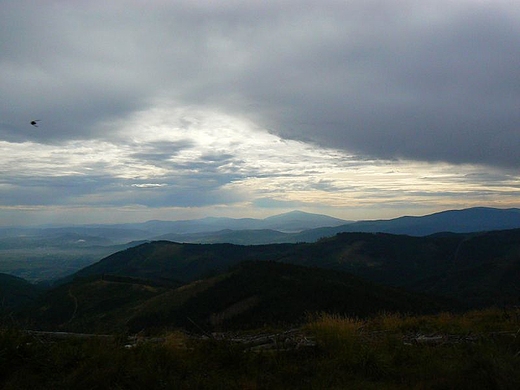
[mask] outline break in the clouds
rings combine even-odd
[[[154,209],[158,211],[220,208],[219,212],[251,213],[254,208],[305,208],[319,212],[319,205],[345,217],[360,210],[373,215],[383,209],[418,211],[480,204],[513,206],[518,190],[520,127],[520,4],[506,0],[366,1],[146,1],[38,1],[5,1],[0,1],[0,89],[1,205],[15,211],[24,207]],[[42,119],[37,129],[29,125],[31,119]]]
[[[168,106],[139,112],[121,121],[108,122],[103,124],[111,140],[66,140],[52,144],[0,142],[2,181],[2,214],[6,220],[16,219],[11,214],[39,216],[46,221],[51,211],[55,221],[76,221],[105,222],[146,218],[168,218],[219,213],[235,217],[298,208],[361,219],[450,208],[482,205],[507,206],[516,203],[520,185],[519,176],[478,165],[457,165],[394,160],[374,160],[348,154],[340,149],[324,148],[294,140],[285,140],[248,121],[206,110],[177,108]]]

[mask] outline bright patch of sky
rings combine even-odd
[[[180,219],[211,215],[263,217],[295,209],[326,213],[347,219],[369,219],[400,216],[404,209],[421,214],[449,208],[469,207],[484,204],[500,207],[516,205],[520,182],[518,175],[493,172],[478,165],[417,162],[397,159],[387,160],[362,158],[338,149],[326,148],[295,140],[285,140],[245,119],[193,107],[180,108],[171,103],[138,112],[124,119],[101,124],[110,135],[104,139],[74,140],[51,144],[33,142],[13,143],[0,140],[0,152],[4,157],[0,160],[2,201],[0,213],[7,224],[15,211],[25,216],[24,223],[44,222],[52,215],[53,222],[98,222],[131,221],[155,218],[164,219]]]

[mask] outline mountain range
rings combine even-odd
[[[140,223],[77,225],[22,227],[8,227],[0,228],[0,239],[14,238],[37,239],[41,241],[56,239],[62,237],[66,239],[68,235],[85,236],[78,244],[83,244],[87,243],[101,245],[124,243],[134,240],[154,239],[162,235],[171,233],[182,234],[189,234],[220,231],[225,229],[234,230],[263,230],[268,229],[283,232],[297,232],[313,228],[339,226],[350,222],[344,220],[324,215],[308,213],[300,211],[291,212],[261,219],[245,218],[238,219],[223,217],[208,217],[200,219],[171,221],[154,220]]]
[[[309,314],[324,312],[357,317],[369,316],[384,311],[407,313],[431,313],[450,310],[516,306],[520,301],[520,228],[476,233],[442,233],[421,237],[383,233],[342,233],[311,243],[293,243],[261,245],[195,244],[160,241],[147,242],[115,253],[79,271],[17,307],[11,305],[9,318],[32,328],[81,332],[159,332],[167,328],[229,329],[298,324]],[[20,291],[28,283],[14,277],[10,283]]]
[[[383,220],[348,221],[324,215],[295,211],[262,219],[245,218],[239,219],[219,217],[209,217],[200,219],[173,221],[150,221],[139,223],[96,225],[20,227],[0,228],[0,249],[6,249],[34,247],[84,247],[117,245],[135,241],[165,239],[186,242],[232,242],[235,235],[240,244],[256,244],[260,243],[312,241],[342,232],[380,232],[421,236],[442,232],[462,233],[520,228],[520,208],[503,209],[479,207],[460,210],[450,210],[423,216],[406,216]],[[248,237],[244,238],[245,230]]]
[[[32,282],[43,282],[60,279],[113,253],[148,241],[163,240],[185,243],[231,243],[241,245],[256,245],[276,243],[286,243],[315,242],[321,238],[330,237],[342,232],[381,232],[421,236],[443,232],[465,233],[520,228],[520,209],[498,209],[481,207],[461,210],[452,210],[419,217],[404,216],[396,219],[351,222],[323,215],[295,211],[263,219],[208,218],[179,221],[151,221],[134,224],[21,227],[0,228],[0,272],[24,278]]]
[[[481,207],[477,207],[459,210],[452,210],[444,211],[424,216],[407,216],[386,220],[360,221],[340,226],[339,228],[325,229],[321,230],[326,234],[344,232],[379,232],[397,234],[403,234],[415,236],[425,236],[441,232],[464,233],[512,229],[520,228],[520,209],[516,208],[504,209]]]

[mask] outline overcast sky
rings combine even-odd
[[[207,216],[263,217],[297,209],[354,220],[428,214],[436,211],[477,206],[520,207],[520,2],[500,0],[200,1],[48,1],[0,0],[0,224],[74,223],[143,221],[151,219],[189,219]],[[39,118],[38,128],[29,124]]]

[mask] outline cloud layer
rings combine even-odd
[[[222,4],[182,2],[159,2],[143,3],[113,2],[108,6],[91,0],[80,5],[63,2],[2,2],[2,96],[9,96],[9,106],[2,114],[4,134],[17,140],[19,128],[30,114],[44,117],[49,124],[45,138],[92,137],[100,120],[125,115],[163,95],[185,104],[209,105],[238,114],[253,115],[278,134],[381,157],[394,157],[518,166],[520,104],[520,6],[510,2],[493,1],[359,2],[244,2]]]
[[[86,206],[195,207],[237,204],[302,206],[322,203],[345,208],[356,199],[370,206],[385,204],[396,209],[432,200],[431,209],[461,204],[461,193],[472,192],[466,204],[482,202],[511,205],[518,189],[517,171],[520,166],[520,5],[506,0],[348,1],[149,2],[117,1],[86,1],[74,4],[62,1],[0,1],[0,94],[4,103],[0,106],[1,185],[4,207],[58,205],[73,207]],[[28,126],[30,119],[41,119],[39,128]]]

